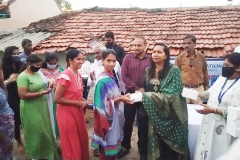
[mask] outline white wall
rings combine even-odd
[[[0,31],[2,30],[11,29],[15,29],[25,27],[27,27],[30,23],[40,21],[38,20],[44,19],[58,15],[62,13],[62,12],[56,3],[55,0],[16,0],[14,3],[9,6],[11,14],[11,18],[7,19],[1,19],[0,22]]]

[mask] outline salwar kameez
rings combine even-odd
[[[26,153],[29,158],[40,159],[58,159],[57,148],[53,135],[50,120],[47,99],[46,95],[41,96],[33,99],[29,99],[25,100],[21,99],[20,106],[20,114],[24,133],[25,149]],[[18,87],[27,87],[29,92],[40,92],[45,90],[45,85],[44,81],[39,73],[35,73],[34,75],[28,75],[26,72],[22,72],[17,79],[17,83]]]
[[[89,160],[89,149],[88,134],[84,116],[84,111],[81,107],[77,106],[66,106],[61,104],[57,104],[57,121],[59,129],[61,145],[62,153],[63,158],[66,160]],[[69,68],[62,72],[62,73],[57,79],[57,85],[61,85],[66,87],[66,90],[63,96],[64,98],[77,101],[81,101],[82,99],[83,92],[82,79],[80,73],[76,78],[73,72],[70,68]]]

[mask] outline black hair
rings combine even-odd
[[[42,62],[42,59],[35,54],[33,54],[29,55],[26,59],[26,63],[23,64],[20,70],[20,74],[22,72],[27,68],[27,64],[30,63],[35,63]]]
[[[104,50],[102,53],[102,59],[104,60],[109,56],[107,55],[113,54],[116,58],[117,55],[115,51],[116,50],[110,49],[106,49],[108,50]]]
[[[12,64],[12,55],[14,50],[18,50],[18,47],[14,46],[10,46],[5,49],[4,54],[2,60],[2,64],[1,64],[3,68],[3,70],[9,70],[9,66],[10,68]],[[19,72],[22,65],[21,61],[19,59],[19,61],[15,63],[15,66],[17,70],[17,72]]]
[[[240,66],[240,53],[236,52],[231,53],[233,54],[229,54],[224,57],[224,61],[226,58],[230,63],[234,65],[234,67],[236,67]]]
[[[114,33],[111,31],[109,31],[105,33],[105,37],[107,38],[111,38],[114,39]]]
[[[56,53],[54,52],[50,52],[52,53],[48,53],[46,54],[44,62],[42,64],[41,68],[47,68],[47,63],[48,63],[52,60],[57,60],[58,61],[59,60]]]
[[[68,67],[70,66],[69,59],[73,60],[75,58],[80,54],[82,54],[79,50],[75,49],[72,49],[68,51],[66,55],[67,68]]]
[[[186,35],[183,39],[183,40],[191,38],[192,42],[195,43],[196,43],[197,40],[195,36],[191,34]]]
[[[14,46],[10,46],[6,48],[4,52],[4,54],[2,60],[2,65],[6,65],[8,64],[11,65],[8,63],[11,63],[11,58],[14,50],[18,50],[18,47]]]
[[[28,43],[32,43],[32,41],[28,39],[23,39],[22,43],[22,47],[26,45]]]
[[[170,53],[169,49],[167,45],[163,43],[156,43],[155,46],[162,46],[166,56],[166,59],[164,61],[164,66],[162,70],[160,72],[159,70],[158,77],[160,80],[164,78],[167,74],[171,66],[170,59]],[[148,69],[148,73],[147,77],[150,79],[155,77],[156,64],[155,63],[152,59],[151,57],[150,61],[150,65]]]
[[[135,39],[142,39],[144,42],[145,45],[147,42],[146,38],[143,36],[136,36]]]

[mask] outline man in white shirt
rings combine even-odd
[[[93,87],[95,86],[95,82],[98,75],[104,71],[104,68],[102,64],[102,52],[107,49],[106,48],[105,46],[98,46],[94,48],[94,52],[95,58],[94,62],[90,67],[90,73],[88,79],[88,86]],[[119,62],[116,62],[116,66],[115,66],[114,70],[116,74],[116,77],[118,81],[119,88],[121,92],[125,93],[125,86],[122,80],[121,73],[121,68]]]

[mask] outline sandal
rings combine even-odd
[[[100,152],[98,151],[100,150],[94,149],[93,153],[94,157],[99,157]]]

